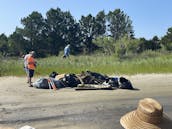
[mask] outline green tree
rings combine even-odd
[[[10,35],[8,39],[9,49],[9,54],[12,56],[19,56],[28,52],[29,50],[29,46],[30,48],[28,41],[24,39],[23,34],[22,36],[22,32],[23,32],[21,28],[16,28],[15,32],[12,32],[14,33]]]
[[[5,56],[7,56],[9,48],[8,45],[8,38],[5,34],[1,34],[0,37],[0,55]]]
[[[149,45],[147,40],[144,38],[140,38],[139,40],[138,49],[137,47],[137,52],[140,53],[146,50],[147,50]]]
[[[22,19],[21,18],[21,23],[22,23],[24,27],[23,30],[23,37],[24,35],[25,39],[27,39],[30,44],[30,48],[31,50],[35,50],[38,55],[41,56],[43,56],[40,54],[43,54],[42,50],[46,49],[46,43],[44,39],[43,33],[45,29],[45,21],[42,15],[39,13],[35,11],[33,12],[28,16]]]
[[[106,16],[104,11],[100,11],[100,13],[99,11],[95,18],[95,29],[94,34],[95,32],[95,37],[101,36],[105,34],[106,30]]]
[[[77,50],[77,46],[80,46],[80,30],[79,25],[70,13],[68,10],[67,12],[63,12],[64,22],[63,21],[63,26],[61,31],[62,35],[62,39],[64,40],[64,43],[60,45],[64,48],[64,45],[67,46],[65,45],[70,44],[71,53],[78,53],[75,51],[79,51]]]
[[[82,37],[82,41],[84,49],[85,52],[89,52],[93,51],[96,47],[92,42],[92,40],[99,36],[104,34],[106,29],[105,23],[106,23],[105,19],[105,15],[104,11],[100,11],[96,16],[97,17],[94,17],[90,14],[86,16],[81,16],[81,19],[79,20],[80,26]]]
[[[48,40],[50,47],[52,51],[52,54],[58,54],[59,51],[63,49],[66,44],[71,44],[72,47],[76,45],[74,44],[77,44],[79,35],[79,29],[78,25],[69,11],[64,12],[59,8],[55,9],[50,9],[46,14],[47,18],[46,21],[48,28],[47,34],[48,36]]]
[[[114,10],[116,11],[110,11],[107,16],[109,30],[111,33],[111,34],[115,40],[117,40],[121,38],[122,37],[127,35],[128,37],[132,38],[134,37],[134,33],[132,25],[132,21],[130,20],[129,16],[127,16],[124,12],[119,9]]]
[[[46,14],[47,20],[46,18],[47,27],[48,27],[47,31],[48,29],[47,33],[48,37],[47,41],[48,41],[51,52],[51,54],[58,54],[59,50],[60,50],[61,44],[65,43],[64,42],[63,37],[62,39],[63,35],[63,32],[61,31],[65,29],[62,28],[64,27],[63,24],[64,20],[63,15],[63,13],[60,8],[56,8],[58,9],[50,9]]]
[[[163,46],[164,46],[166,50],[171,51],[172,49],[172,27],[170,28],[169,28],[165,36],[163,37],[162,37],[161,41],[160,41]]]
[[[151,48],[152,50],[156,50],[161,49],[160,38],[159,40],[158,36],[154,36],[150,41],[151,45],[152,45]]]
[[[140,38],[140,40],[138,46],[137,52],[140,53],[146,50],[157,50],[161,48],[160,42],[157,36],[154,36],[151,40],[147,40],[144,38]]]
[[[94,46],[93,47],[92,41],[94,34],[93,36],[94,29],[95,17],[94,17],[90,14],[87,16],[81,16],[81,19],[79,20],[81,32],[82,41],[83,49],[84,53],[91,52]]]

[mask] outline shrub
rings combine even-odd
[[[114,54],[115,50],[115,42],[113,38],[108,36],[109,37],[99,37],[94,40],[93,39],[93,43],[97,45],[99,48],[100,50],[101,48],[100,52],[101,51],[106,55],[110,55]]]

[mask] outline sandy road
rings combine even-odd
[[[70,88],[65,89],[61,89],[57,91],[53,91],[40,89],[31,88],[27,86],[26,81],[24,77],[1,77],[0,80],[0,126],[9,126],[17,129],[25,125],[29,125],[34,127],[37,129],[102,129],[122,129],[119,122],[120,117],[124,114],[136,108],[138,101],[143,98],[147,97],[151,97],[156,99],[164,106],[164,110],[168,116],[172,118],[172,74],[149,74],[145,75],[126,76],[133,84],[138,90],[130,91],[132,90],[107,90],[85,91],[76,91]]]

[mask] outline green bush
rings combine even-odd
[[[94,40],[93,39],[93,43],[97,45],[100,49],[100,52],[102,52],[106,55],[110,55],[114,54],[115,50],[115,42],[113,38],[108,36],[106,37],[99,37]]]
[[[131,39],[126,36],[125,36],[120,39],[116,41],[115,46],[115,54],[119,57],[121,58],[128,55],[135,54],[137,53],[139,42],[139,40],[135,39]]]

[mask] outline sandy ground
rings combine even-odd
[[[134,87],[138,88],[140,90],[121,90],[123,89],[112,90],[76,91],[72,88],[62,89],[56,91],[39,89],[28,87],[25,77],[0,77],[0,126],[8,126],[17,129],[25,125],[28,125],[36,128],[37,129],[99,129],[123,129],[119,123],[120,117],[131,110],[136,109],[138,101],[143,98],[147,97],[151,97],[156,99],[164,106],[164,110],[168,116],[172,118],[172,74],[149,74],[145,75],[124,76],[133,82]]]

